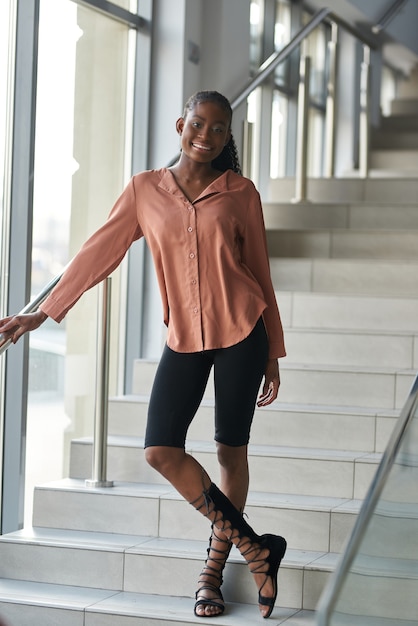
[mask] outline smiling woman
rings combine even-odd
[[[176,122],[182,149],[178,162],[170,168],[144,171],[134,176],[116,202],[107,220],[83,245],[50,295],[35,313],[0,320],[0,332],[8,333],[13,340],[44,323],[46,316],[61,321],[83,293],[114,271],[134,241],[144,236],[152,255],[160,288],[167,331],[167,341],[157,369],[149,404],[144,446],[146,461],[170,482],[186,500],[212,522],[213,529],[207,559],[199,579],[194,610],[196,617],[212,616],[223,613],[222,574],[232,543],[246,560],[257,586],[259,607],[263,618],[271,615],[277,596],[277,573],[286,549],[286,541],[280,535],[257,535],[242,517],[249,485],[247,450],[255,407],[267,406],[277,398],[280,382],[278,358],[285,355],[283,332],[271,278],[260,197],[252,182],[240,175],[235,145],[231,133],[231,108],[226,98],[217,92],[197,92],[188,102],[183,115]],[[215,384],[215,438],[221,478],[220,489],[215,486],[202,466],[185,449],[186,434],[203,397],[210,372],[213,367]]]

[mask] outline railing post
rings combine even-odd
[[[359,172],[360,178],[367,178],[369,173],[370,139],[370,48],[364,44],[363,51],[363,61],[361,65],[360,88],[360,109],[359,132]]]
[[[336,118],[336,92],[337,68],[338,25],[333,21],[331,29],[331,38],[328,44],[329,74],[327,84],[326,104],[325,127],[325,154],[324,177],[329,178],[334,177],[335,171],[335,140]]]
[[[96,386],[95,420],[94,433],[93,456],[93,479],[85,481],[86,487],[94,488],[109,487],[113,487],[113,481],[107,481],[107,446],[108,424],[108,395],[109,361],[110,315],[111,289],[111,279],[109,277],[99,285],[99,302],[102,301],[102,309],[98,316],[97,347]]]
[[[242,172],[245,177],[251,178],[252,172],[252,165],[253,133],[253,124],[246,119],[243,123],[243,146],[242,151],[243,155],[242,164]]]
[[[308,144],[308,126],[309,104],[310,64],[311,60],[309,56],[302,56],[300,63],[300,74],[298,96],[297,136],[296,143],[296,162],[295,185],[295,196],[292,200],[293,203],[307,202],[307,166]]]

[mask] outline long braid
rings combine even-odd
[[[237,147],[232,134],[230,140],[218,157],[212,161],[212,166],[219,171],[225,171],[230,169],[242,176],[242,172]],[[187,113],[193,109],[196,104],[204,102],[214,102],[229,113],[232,122],[232,110],[229,102],[226,97],[216,91],[200,91],[192,95],[185,104],[184,117],[186,117]]]
[[[212,161],[212,166],[216,169],[220,171],[226,171],[228,168],[239,174],[242,175],[242,172],[239,159],[237,147],[234,139],[231,133],[230,140],[221,153],[217,158]]]

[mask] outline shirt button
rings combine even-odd
[[[194,279],[191,281],[194,286],[197,282],[197,281],[198,280]]]
[[[189,257],[191,258],[189,259],[194,259],[195,258],[195,254],[194,253],[190,253]]]
[[[193,311],[195,314],[198,313],[198,309],[199,308],[195,307],[194,306]]]
[[[191,233],[193,230],[193,229],[190,225],[187,230],[189,230],[187,231]]]

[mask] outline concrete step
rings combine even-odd
[[[369,178],[372,179],[398,180],[402,179],[406,181],[407,179],[416,180],[417,176],[416,169],[408,167],[408,168],[397,167],[396,161],[391,168],[385,166],[372,168],[369,169],[368,174]],[[345,172],[345,176],[350,177],[357,178],[360,176],[359,171],[357,169]]]
[[[350,407],[318,405],[288,404],[277,401],[270,406],[256,410],[251,431],[251,440],[252,444],[267,445],[274,443],[291,447],[313,447],[327,449],[350,449],[369,452],[383,452],[399,415],[399,410],[381,410]],[[115,435],[126,435],[140,437],[144,435],[147,415],[149,397],[132,395],[111,398],[109,404],[109,433]],[[189,437],[194,440],[212,439],[214,424],[214,399],[206,399],[202,403],[189,429]]]
[[[371,149],[401,149],[418,150],[418,123],[417,125],[417,130],[409,130],[403,132],[399,130],[388,130],[376,129],[372,131],[371,142]]]
[[[294,447],[249,445],[250,490],[277,493],[357,499],[363,498],[374,475],[381,455],[359,451],[299,448]],[[143,438],[117,436],[108,436],[108,476],[110,480],[128,482],[144,482],[163,485],[168,484],[162,476],[153,470],[144,459]],[[91,479],[92,453],[92,439],[87,437],[73,440],[71,450],[70,477],[78,479]],[[214,442],[196,441],[189,441],[186,450],[203,465],[215,483],[219,483],[219,470]]]
[[[316,229],[314,230],[268,230],[267,237],[270,257],[284,258],[361,259],[404,260],[418,261],[418,230],[399,230],[393,231],[346,229],[331,230]]]
[[[340,203],[342,197],[347,204],[358,203],[397,206],[400,202],[404,205],[416,205],[418,196],[418,180],[415,176],[393,175],[386,171],[373,172],[373,169],[367,179],[360,179],[357,172],[353,172],[352,176],[329,179],[309,178],[307,182],[307,199],[314,203]],[[263,195],[264,203],[272,202],[276,203],[278,197],[282,203],[291,203],[295,196],[295,178],[270,179],[269,187]]]
[[[338,613],[344,624],[387,624],[386,620],[393,620],[394,624],[412,624],[416,623],[418,612],[418,588],[416,560],[411,559],[391,558],[358,554],[351,568],[350,574],[344,584],[344,593],[338,604]],[[351,621],[353,615],[356,616],[356,621]]]
[[[405,503],[379,501],[371,523],[367,533],[367,537],[362,546],[361,553],[364,557],[379,557],[396,560],[400,559],[416,565],[418,558],[418,548],[416,539],[418,530],[418,502],[403,502]],[[408,499],[413,500],[412,494],[416,491],[418,469],[417,467],[408,480]],[[411,473],[411,468],[408,468],[408,473]]]
[[[418,229],[418,205],[416,197],[414,202],[404,203],[401,191],[397,203],[354,202],[350,201],[334,203],[322,201],[295,204],[288,202],[263,202],[263,208],[264,218],[267,231],[274,230],[312,230],[331,229],[344,232],[351,229],[357,230],[364,229],[376,231],[392,230],[396,231]]]
[[[394,409],[402,407],[415,378],[414,370],[398,370],[390,368],[365,368],[330,365],[314,365],[287,363],[285,359],[281,359],[281,375],[280,402],[288,404],[307,404],[386,409]],[[149,395],[157,366],[157,361],[137,360],[134,365],[133,394]],[[210,380],[204,397],[209,398],[214,396],[213,386]]]
[[[418,367],[418,327],[416,334],[408,333],[358,331],[340,330],[330,330],[286,328],[285,332],[287,356],[287,362],[304,363],[314,365],[334,364],[338,366],[368,367],[372,368],[389,366],[409,369]]]
[[[345,259],[271,258],[270,264],[273,283],[276,289],[282,291],[304,291],[336,293],[341,294],[412,297],[418,297],[418,261],[389,261],[381,260]]]
[[[377,149],[370,152],[370,168],[392,169],[394,168],[406,172],[408,171],[413,172],[418,176],[418,150],[394,149]]]
[[[56,531],[48,529],[29,528],[0,537],[0,576],[18,580],[42,583],[51,583],[112,591],[121,591],[145,594],[165,595],[169,589],[171,596],[193,598],[197,581],[206,553],[207,541],[184,540],[73,531]],[[288,549],[279,571],[279,593],[277,606],[309,609],[314,610],[324,585],[335,566],[337,554]],[[251,604],[258,602],[253,579],[242,556],[234,548],[225,571],[223,591],[227,601]]]
[[[412,297],[400,297],[342,294],[306,292],[293,292],[277,291],[276,296],[279,306],[283,324],[287,328],[300,328],[312,329],[316,328],[342,330],[370,330],[388,332],[416,332],[418,316],[418,298]]]
[[[208,523],[202,516],[195,515],[189,504],[169,485],[163,485],[116,482],[112,488],[88,489],[82,479],[67,479],[35,487],[33,523],[37,528],[133,535],[152,536],[174,539],[184,537],[199,541],[206,541],[208,537]],[[246,513],[251,524],[257,529],[269,529],[285,536],[292,549],[340,553],[354,524],[360,505],[360,501],[341,498],[258,492],[250,491],[247,502]]]
[[[67,586],[55,584],[49,584],[2,578],[0,582],[0,618],[4,620],[6,626],[32,626],[36,625],[49,626],[84,626],[89,623],[88,618],[89,609],[98,605],[115,595],[114,591],[101,589],[83,588],[78,585],[72,586]]]
[[[194,617],[193,612],[194,601],[189,598],[159,595],[156,603],[156,595],[93,589],[76,586],[69,586],[4,579],[0,581],[0,614],[10,625],[17,626],[154,626],[189,626],[193,624],[209,624],[209,620]],[[217,617],[216,622],[219,626],[252,626],[261,619],[256,605],[228,603],[228,608],[224,615]],[[275,607],[270,620],[274,624],[286,622],[286,626],[314,626],[315,616],[313,611]]]
[[[382,116],[381,121],[381,128],[385,130],[390,129],[407,132],[414,130],[418,130],[418,117],[417,113],[418,107],[418,102],[416,98],[404,98],[402,99],[396,99],[392,101],[391,110],[391,115],[387,116]]]

